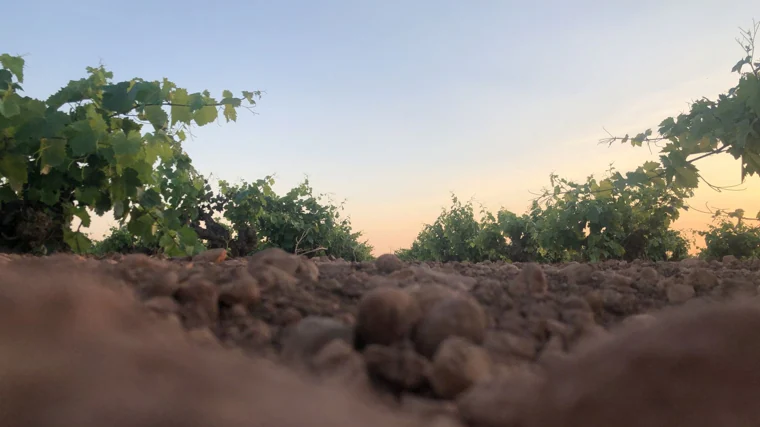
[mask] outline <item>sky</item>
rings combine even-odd
[[[0,28],[1,52],[26,55],[25,94],[45,98],[71,80],[85,77],[85,67],[105,64],[118,81],[138,77],[153,81],[166,77],[193,92],[207,90],[220,97],[222,90],[265,90],[254,115],[241,110],[237,122],[197,128],[185,147],[199,171],[227,181],[252,180],[276,173],[278,192],[285,192],[308,176],[315,191],[346,202],[346,212],[379,254],[409,246],[425,223],[432,223],[454,193],[461,199],[471,199],[496,212],[501,206],[522,214],[552,173],[580,181],[590,174],[602,175],[612,161],[623,172],[657,156],[644,148],[598,145],[607,135],[635,134],[689,108],[689,102],[704,96],[712,98],[734,85],[738,77],[729,70],[743,54],[734,39],[760,15],[757,0],[713,1],[498,1],[396,0],[374,1],[325,0],[219,1],[162,0],[119,2],[27,0],[4,5],[6,19]],[[697,208],[744,208],[752,217],[760,208],[760,179],[752,178],[730,193],[701,188],[689,203]],[[714,185],[740,184],[740,163],[730,157],[704,160],[697,165]],[[678,221],[676,228],[704,228],[711,216],[691,210]],[[97,218],[90,231],[97,237],[116,223],[112,218]]]

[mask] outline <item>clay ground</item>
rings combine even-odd
[[[530,426],[760,426],[760,306],[757,295],[760,261],[684,261],[678,263],[618,262],[554,265],[494,263],[405,264],[389,254],[367,263],[297,257],[274,249],[247,258],[229,259],[212,250],[192,260],[163,260],[134,255],[95,260],[66,254],[42,258],[0,255],[0,418],[3,426],[115,426],[215,426]]]

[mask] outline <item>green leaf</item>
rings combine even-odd
[[[77,133],[68,141],[72,152],[72,156],[79,157],[95,153],[97,149],[98,136],[92,128],[89,120],[81,120],[70,125],[70,129]]]
[[[206,101],[204,98],[203,94],[199,93],[194,93],[189,95],[188,101],[190,110],[194,112],[201,109],[206,105]]]
[[[105,134],[108,130],[108,125],[105,120],[103,116],[96,110],[92,104],[89,104],[87,109],[86,116],[91,129],[95,134],[100,135]]]
[[[10,154],[6,154],[0,158],[0,176],[6,177],[9,180],[10,184],[14,191],[20,191],[23,184],[26,184],[28,181],[27,162],[24,156]]]
[[[743,182],[747,175],[751,176],[756,174],[760,174],[760,154],[748,150],[743,153],[742,158],[742,166],[743,166],[741,178]]]
[[[102,104],[104,108],[122,114],[130,111],[133,107],[133,102],[129,99],[129,95],[128,91],[131,84],[130,82],[121,82],[113,85],[108,85],[103,88],[103,97]]]
[[[673,117],[669,117],[665,119],[659,124],[659,130],[660,134],[664,136],[668,136],[674,127],[675,127],[676,123]]]
[[[43,138],[40,145],[41,153],[40,157],[43,164],[52,167],[60,166],[66,158],[66,149],[67,141],[60,139],[49,139]]]
[[[94,204],[91,207],[93,208],[97,215],[102,216],[113,207],[112,200],[113,200],[108,192],[104,191],[105,192],[99,192],[96,199]]]
[[[83,204],[87,206],[91,206],[95,205],[97,201],[100,197],[100,192],[97,188],[93,187],[76,188],[74,194],[76,200]]]
[[[178,230],[178,234],[181,244],[186,246],[190,246],[194,245],[197,241],[198,237],[195,231],[191,228],[187,226],[183,226]]]
[[[688,166],[678,167],[674,168],[675,176],[675,180],[677,185],[681,187],[690,188],[696,188],[698,185],[698,181],[699,177],[698,172],[693,165],[686,165]]]
[[[112,145],[114,152],[117,156],[133,156],[139,153],[142,146],[142,135],[137,131],[131,131],[127,136],[122,132],[115,133],[112,139]]]
[[[64,242],[76,253],[84,253],[88,251],[91,247],[92,243],[88,237],[82,233],[77,231],[73,231],[68,229],[64,229]]]
[[[751,56],[747,56],[747,57],[742,59],[735,64],[733,68],[732,66],[731,72],[734,72],[741,73],[741,69],[742,69],[744,65],[751,63],[752,58]]]
[[[752,127],[748,119],[745,119],[736,124],[736,140],[733,145],[740,149],[744,149],[746,145],[748,136],[752,133]]]
[[[82,226],[87,227],[91,226],[91,219],[90,215],[85,206],[79,205],[81,206],[74,206],[69,204],[67,208],[67,214],[80,218]]]
[[[755,116],[760,116],[760,77],[753,75],[749,75],[747,79],[743,82],[746,87],[747,97],[747,106],[751,108]]]
[[[149,237],[153,235],[153,227],[155,223],[154,219],[148,214],[141,214],[136,216],[132,215],[127,225],[127,229],[133,234],[139,237]]]
[[[23,83],[24,79],[23,68],[24,70],[25,61],[22,57],[18,56],[12,56],[8,54],[2,54],[0,57],[0,63],[2,67],[6,69],[15,75],[19,83]]]
[[[657,170],[660,166],[660,163],[652,161],[647,161],[642,165],[643,169],[647,172],[653,172]]]
[[[56,190],[57,191],[43,190],[40,192],[40,196],[39,200],[49,206],[57,205],[60,201],[60,191]]]
[[[163,234],[159,240],[159,245],[166,250],[169,248],[176,247],[176,244],[173,238],[168,234]]]
[[[164,161],[169,162],[173,157],[174,153],[170,144],[170,140],[164,135],[146,134],[146,145],[145,143],[146,162],[153,165],[159,157]]]
[[[140,203],[143,207],[148,209],[162,205],[162,199],[160,194],[156,190],[152,189],[149,189],[144,192],[140,198]]]
[[[85,93],[91,90],[92,83],[85,79],[81,79],[77,81],[71,81],[57,92],[49,97],[46,102],[48,106],[48,111],[53,111],[57,110],[66,103],[81,101],[85,99]]]
[[[153,184],[155,181],[155,171],[153,167],[153,163],[148,163],[148,161],[134,161],[128,168],[134,169],[137,173],[139,181],[143,184]]]
[[[126,167],[123,172],[122,177],[125,188],[126,197],[133,198],[137,197],[137,192],[139,186],[140,188],[143,184],[139,177],[139,172],[131,167]]]
[[[255,102],[253,98],[256,94],[253,92],[247,91],[243,91],[242,93],[244,98],[251,104],[255,104]]]
[[[60,111],[48,112],[43,111],[45,122],[43,126],[42,133],[42,137],[52,137],[61,135],[64,130],[69,126],[72,121],[69,115]],[[44,104],[40,103],[43,107]]]
[[[588,210],[587,216],[588,220],[592,223],[598,223],[600,219],[600,213],[598,208],[592,208]]]
[[[3,202],[4,203],[19,199],[14,191],[10,187],[6,185],[2,185],[0,188],[0,208]]]
[[[234,106],[230,104],[225,104],[224,107],[223,113],[225,118],[227,122],[232,121],[236,121],[237,117],[237,112]]]
[[[213,106],[205,106],[198,110],[194,114],[194,120],[198,126],[203,126],[216,120],[218,116],[218,112],[217,107]]]
[[[8,87],[13,85],[13,74],[9,71],[5,69],[0,69],[0,87]]]
[[[162,82],[161,91],[161,96],[163,100],[168,100],[170,97],[171,91],[175,89],[176,85],[172,82],[167,79],[168,78],[163,78]]]
[[[160,130],[165,129],[169,119],[167,114],[164,110],[162,106],[146,106],[145,109],[145,114],[149,122],[153,125],[156,130]]]
[[[9,92],[4,98],[0,99],[0,114],[6,118],[10,118],[20,114],[20,107],[18,103],[19,96],[14,93]]]
[[[222,105],[230,105],[234,107],[238,107],[242,105],[242,100],[238,98],[225,98],[219,103]]]
[[[121,128],[122,130],[125,134],[129,134],[130,132],[135,131],[140,132],[142,128],[142,125],[130,119],[126,118],[122,120],[122,124]]]
[[[114,217],[114,218],[118,220],[123,218],[125,214],[125,206],[123,201],[119,200],[118,200],[113,203]]]
[[[129,96],[133,102],[135,101],[141,104],[161,104],[164,100],[165,96],[159,83],[160,82],[148,82],[142,81],[140,82],[136,82],[129,92]]]
[[[595,193],[595,197],[602,199],[609,199],[612,195],[613,184],[608,178],[600,182]]]
[[[186,89],[177,88],[171,94],[171,99],[172,107],[171,105],[172,127],[178,122],[186,124],[190,124],[193,117],[190,109],[188,105],[189,101],[189,97]]]
[[[24,198],[25,200],[35,202],[40,201],[41,195],[41,190],[37,188],[33,187],[29,187],[24,193]]]

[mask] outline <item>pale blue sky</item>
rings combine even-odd
[[[29,96],[46,96],[71,80],[84,76],[84,67],[102,62],[120,79],[165,77],[192,91],[207,89],[218,96],[222,90],[266,90],[255,116],[241,111],[238,122],[198,129],[186,146],[199,170],[227,180],[255,179],[270,173],[278,174],[278,189],[285,190],[308,174],[317,191],[348,199],[347,211],[379,251],[408,245],[424,223],[433,220],[453,190],[463,198],[475,197],[493,209],[503,205],[521,212],[552,171],[576,178],[603,171],[612,159],[623,169],[639,164],[648,153],[624,147],[612,149],[595,145],[606,129],[617,133],[635,132],[685,108],[689,99],[715,95],[735,82],[729,70],[742,54],[733,39],[760,14],[758,0],[716,1],[533,1],[348,1],[134,1],[126,2],[26,0],[3,4],[5,19],[0,29],[1,51],[27,55],[26,89]]]

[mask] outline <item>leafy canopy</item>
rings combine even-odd
[[[4,236],[20,235],[18,231],[37,227],[40,234],[49,237],[32,243],[44,251],[62,249],[65,245],[78,252],[85,252],[92,243],[79,229],[91,225],[90,212],[101,215],[109,211],[135,235],[149,240],[154,238],[163,250],[170,255],[194,254],[203,249],[194,231],[182,219],[182,215],[191,215],[193,200],[203,188],[202,179],[193,167],[181,144],[190,128],[210,124],[223,116],[226,121],[236,121],[237,110],[245,101],[251,109],[261,94],[257,91],[243,91],[238,98],[226,89],[219,100],[206,91],[192,93],[168,80],[148,81],[139,78],[118,82],[113,81],[113,74],[102,67],[87,67],[87,77],[72,81],[45,100],[22,96],[25,62],[21,57],[4,54],[0,56],[0,207]],[[2,237],[0,246],[16,250],[31,250],[29,240]],[[75,216],[82,222],[77,231],[70,229]],[[30,225],[33,216],[37,222]]]
[[[708,259],[721,259],[728,254],[740,259],[751,258],[760,258],[760,227],[749,225],[745,222],[744,210],[738,209],[732,212],[716,211],[713,217],[716,223],[710,225],[707,230],[696,232],[705,239],[705,247],[700,250],[700,257]]]
[[[571,260],[588,261],[599,261],[611,259],[642,259],[659,260],[678,259],[687,255],[689,243],[679,232],[670,229],[672,222],[678,218],[680,209],[684,209],[684,200],[692,195],[692,190],[669,187],[664,178],[656,176],[657,163],[650,162],[634,171],[624,175],[610,168],[607,178],[597,181],[592,175],[583,183],[572,182],[552,174],[550,178],[551,186],[532,203],[529,212],[520,216],[503,208],[495,215],[482,209],[480,221],[476,218],[471,203],[463,204],[452,194],[452,207],[442,212],[433,224],[426,225],[410,248],[396,252],[401,257],[409,260],[454,261],[469,261],[476,262],[491,260],[558,262]]]
[[[233,229],[238,232],[248,229],[255,229],[259,238],[260,248],[271,247],[278,247],[288,252],[312,256],[318,255],[331,256],[357,261],[370,260],[372,248],[367,242],[360,242],[361,232],[353,232],[349,218],[342,218],[339,212],[343,210],[343,203],[337,206],[329,202],[322,202],[322,196],[315,196],[308,179],[281,196],[277,195],[271,188],[274,183],[273,177],[269,176],[252,183],[242,182],[236,185],[231,185],[224,181],[220,181],[220,193],[224,202],[221,210]]]
[[[639,147],[645,143],[659,147],[661,155],[657,174],[665,177],[668,183],[681,188],[695,189],[701,180],[715,189],[719,189],[706,181],[695,164],[698,160],[725,152],[740,161],[740,178],[742,183],[749,176],[760,175],[760,62],[756,56],[755,49],[760,23],[755,22],[749,30],[741,30],[741,36],[737,40],[745,54],[730,70],[738,75],[738,83],[713,100],[703,98],[692,103],[688,112],[663,119],[657,130],[658,136],[653,136],[653,130],[649,129],[634,136],[614,137],[602,141],[610,144],[617,141]],[[760,220],[760,211],[756,216]]]
[[[360,241],[361,233],[352,231],[350,219],[341,217],[342,204],[338,206],[314,196],[307,179],[284,195],[278,195],[273,191],[274,179],[270,176],[249,183],[244,181],[234,185],[219,180],[219,190],[214,192],[206,182],[205,191],[198,203],[200,215],[206,227],[202,227],[195,221],[191,221],[191,226],[209,246],[225,248],[235,256],[243,256],[268,247],[277,247],[289,252],[309,256],[333,256],[356,261],[371,260],[372,246]],[[114,228],[106,238],[95,245],[92,252],[101,255],[112,253],[155,253],[159,248],[157,242],[138,238],[125,227]]]

